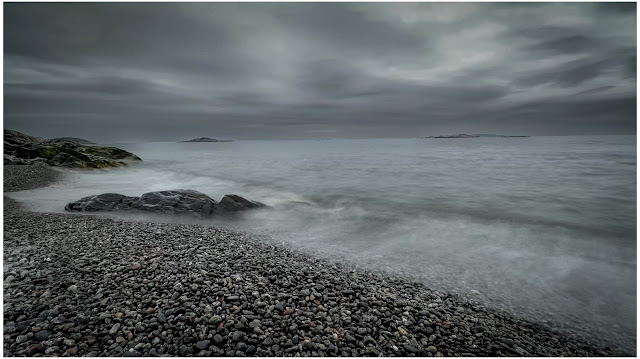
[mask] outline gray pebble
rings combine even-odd
[[[35,340],[39,341],[43,341],[49,338],[52,334],[50,331],[46,330],[41,330],[34,334],[34,336]]]
[[[236,342],[242,339],[244,335],[244,333],[240,331],[235,331],[232,336],[232,340],[235,342]]]
[[[5,345],[12,355],[68,355],[107,356],[212,356],[235,355],[280,356],[284,355],[375,356],[424,355],[529,356],[611,356],[619,352],[590,344],[578,337],[568,337],[485,307],[465,303],[454,295],[429,290],[416,283],[353,271],[223,229],[207,226],[171,223],[127,222],[92,216],[70,216],[65,214],[23,212],[10,199],[5,202],[5,281]],[[132,271],[135,262],[141,267]],[[441,354],[437,347],[447,348]]]
[[[201,340],[203,341],[198,341],[196,344],[198,348],[202,350],[207,349],[210,343],[210,341],[208,340]]]
[[[214,343],[218,344],[218,345],[224,342],[226,340],[219,334],[215,334],[213,338]]]
[[[113,336],[114,335],[119,331],[121,324],[119,323],[115,323],[109,331],[109,335]]]
[[[208,322],[211,324],[216,325],[222,322],[222,317],[218,315],[215,315],[211,317]]]
[[[75,340],[71,339],[65,339],[63,342],[64,345],[68,347],[72,347],[76,345],[76,344]]]

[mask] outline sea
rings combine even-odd
[[[202,222],[253,233],[255,237],[359,269],[415,280],[432,289],[452,292],[460,296],[564,332],[578,334],[596,342],[636,355],[636,224],[636,136],[535,136],[518,138],[489,137],[471,138],[356,139],[245,141],[202,143],[153,142],[112,144],[140,156],[144,161],[124,168],[86,171],[69,171],[60,183],[44,188],[7,194],[37,211],[63,212],[65,204],[85,196],[109,192],[139,197],[144,192],[182,188],[200,191],[219,201],[226,194],[235,194],[270,205],[273,209],[248,212],[239,218],[198,220]],[[193,222],[197,220],[183,218],[136,218],[142,220]]]

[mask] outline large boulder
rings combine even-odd
[[[129,197],[121,194],[109,193],[85,197],[77,201],[68,203],[64,209],[70,211],[85,211],[89,212],[100,211],[135,210],[171,214],[186,214],[204,217],[215,215],[235,213],[246,210],[268,207],[260,202],[251,201],[236,195],[225,195],[220,204],[205,194],[194,190],[178,189],[176,190],[158,191],[145,193],[139,197]]]
[[[232,194],[230,195],[225,195],[217,206],[216,209],[216,213],[230,213],[265,207],[267,206],[262,203],[254,201],[248,200],[242,197],[237,195]]]
[[[165,213],[182,213],[195,214],[201,216],[208,216],[212,214],[216,205],[216,201],[204,194],[194,190],[179,189],[173,190],[153,192],[149,192],[144,194],[137,200],[131,204],[131,207],[140,210]]]
[[[101,146],[88,146],[72,141],[46,140],[42,138],[30,136],[16,131],[4,129],[4,142],[5,164],[32,164],[35,160],[42,161],[50,165],[74,168],[104,168],[122,166],[127,165],[126,161],[141,161],[139,157],[129,152],[115,147]]]
[[[131,203],[139,199],[136,197],[130,197],[115,193],[105,193],[99,195],[84,197],[77,201],[68,203],[65,207],[65,210],[72,211],[86,211],[88,212],[101,211],[124,210],[131,209]]]

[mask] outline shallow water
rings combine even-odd
[[[316,253],[368,269],[411,277],[435,289],[449,290],[563,330],[573,331],[635,353],[636,317],[636,136],[558,137],[443,139],[386,139],[275,141],[241,141],[226,143],[160,143],[116,144],[140,156],[145,162],[126,168],[72,173],[67,180],[48,188],[8,194],[42,211],[61,211],[67,202],[89,195],[113,191],[134,197],[149,191],[180,188],[196,189],[218,200],[225,194],[233,193],[274,206],[275,210],[254,212],[227,226],[269,235],[288,246]]]

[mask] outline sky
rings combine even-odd
[[[75,136],[102,142],[183,140],[203,136],[222,139],[270,139],[412,137],[461,133],[493,133],[513,135],[587,135],[636,133],[636,3],[4,3],[4,127],[43,137]]]

